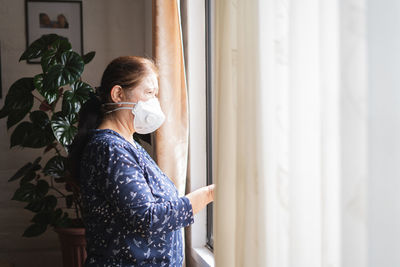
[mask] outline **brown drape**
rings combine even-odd
[[[155,132],[155,155],[157,163],[164,172],[175,184],[182,196],[185,192],[185,187],[187,166],[188,150],[188,105],[182,44],[179,11],[178,5],[176,0],[153,0],[153,56],[159,69],[159,98],[162,109],[166,116],[166,120],[160,129]]]
[[[173,181],[181,195],[185,195],[185,190],[188,160],[188,104],[184,60],[182,42],[181,27],[178,4],[176,0],[152,0],[153,24],[153,57],[159,69],[159,98],[162,109],[166,116],[166,120],[162,126],[155,132],[155,157],[158,165],[169,178]],[[190,240],[186,240],[185,247],[190,244]],[[187,266],[185,260],[183,266]]]

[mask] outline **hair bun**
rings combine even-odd
[[[89,95],[89,100],[87,100],[93,102],[91,103],[101,104],[101,99],[98,91],[96,87],[96,89],[95,92],[90,92]]]

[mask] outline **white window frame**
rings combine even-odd
[[[190,134],[189,141],[189,154],[190,164],[189,168],[190,182],[190,192],[207,185],[207,144],[206,113],[206,38],[205,5],[205,1],[186,1],[187,12],[186,25],[187,42],[185,54],[187,58],[186,59],[189,111],[189,130]],[[196,266],[214,266],[214,256],[211,250],[207,246],[207,210],[203,209],[202,211],[195,215],[195,222],[191,227],[191,239],[192,243],[191,254]]]

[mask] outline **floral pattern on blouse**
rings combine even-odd
[[[86,228],[87,252],[86,266],[114,266],[182,266],[183,259],[182,228],[188,226],[194,222],[193,210],[188,197],[178,197],[178,192],[174,184],[161,170],[145,150],[136,141],[134,146],[113,130],[105,129],[95,129],[90,132],[89,140],[82,155],[80,170],[80,177],[83,202],[83,216]]]

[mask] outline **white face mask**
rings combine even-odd
[[[146,101],[138,101],[137,103],[131,102],[106,103],[103,105],[133,104],[135,107],[120,107],[105,113],[110,113],[117,110],[126,109],[130,109],[134,115],[134,120],[133,122],[135,131],[141,134],[147,134],[153,132],[159,128],[163,123],[165,119],[165,116],[161,109],[160,103],[157,98],[152,98]]]

